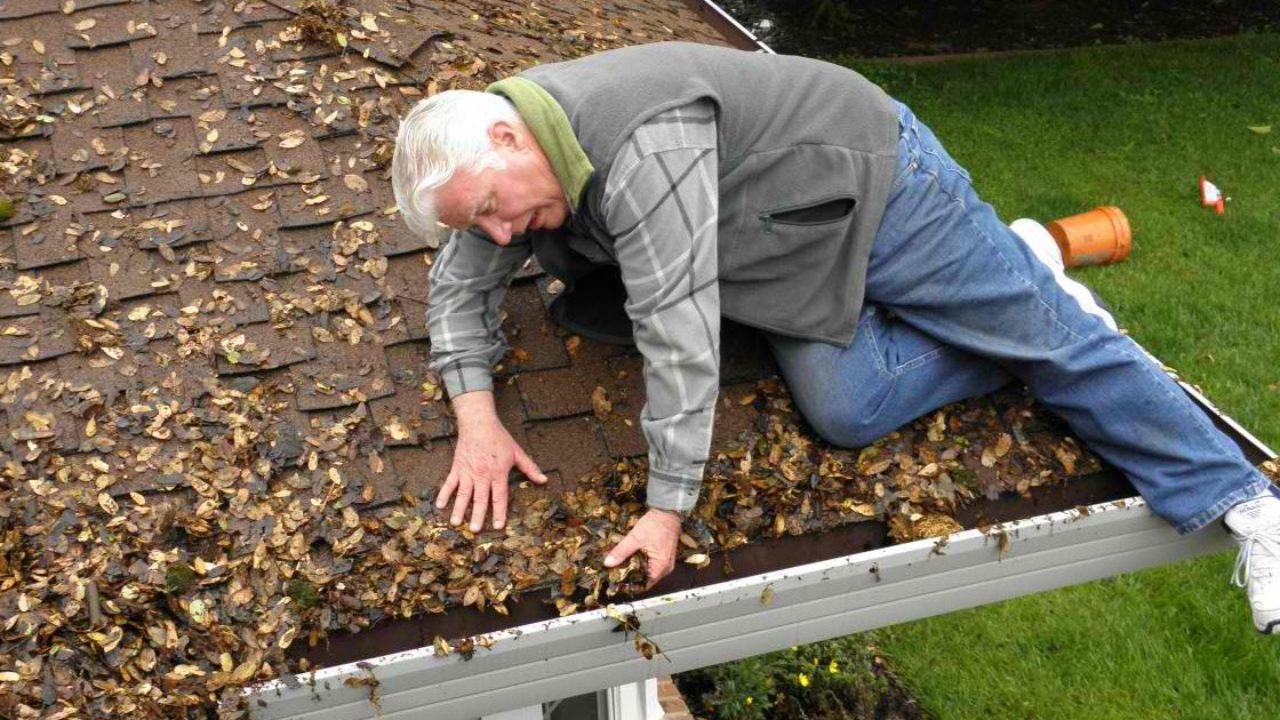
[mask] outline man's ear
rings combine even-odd
[[[496,147],[512,150],[523,150],[524,142],[523,137],[516,126],[505,120],[497,120],[489,126],[489,137]]]

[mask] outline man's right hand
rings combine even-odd
[[[547,478],[511,436],[497,416],[491,391],[475,391],[454,397],[453,404],[458,423],[458,443],[450,473],[436,500],[436,507],[443,510],[453,496],[454,504],[450,521],[452,525],[461,525],[470,504],[471,508],[470,530],[477,533],[481,530],[490,502],[493,510],[493,529],[501,529],[505,524],[508,501],[508,475],[513,464],[536,484],[546,484]]]

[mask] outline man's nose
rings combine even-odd
[[[512,227],[510,222],[504,221],[486,220],[480,223],[481,228],[496,244],[505,245],[510,242],[512,235],[511,231]]]

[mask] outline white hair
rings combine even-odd
[[[502,168],[505,164],[494,148],[488,131],[494,122],[506,121],[523,127],[521,117],[509,100],[497,94],[465,90],[449,90],[419,101],[402,119],[397,135],[392,168],[393,190],[399,209],[411,231],[421,234],[434,234],[436,215],[434,193],[460,169],[475,172],[488,168]]]

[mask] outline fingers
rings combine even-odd
[[[640,549],[640,543],[636,537],[634,531],[627,534],[607,555],[604,562],[605,568],[613,568],[618,566],[631,557],[636,551]]]
[[[547,481],[547,477],[540,469],[537,465],[520,447],[516,446],[515,458],[517,467],[530,479],[537,484],[545,484]]]
[[[450,498],[458,485],[458,474],[455,472],[451,472],[438,494],[435,503],[437,509],[442,510],[446,507]]]
[[[467,507],[471,500],[474,482],[470,478],[459,481],[459,486],[450,520],[451,525],[455,526],[461,524],[464,518]]]
[[[498,530],[504,528],[508,505],[508,493],[509,489],[507,483],[503,481],[494,484],[491,489],[493,508],[493,529]]]
[[[473,501],[470,528],[471,532],[479,532],[483,526],[483,521],[488,508],[490,492],[490,481],[486,479],[473,479]]]
[[[648,582],[646,586],[646,590],[651,588],[673,570],[674,564],[666,558],[659,557],[659,553],[646,553],[648,559],[647,568]]]

